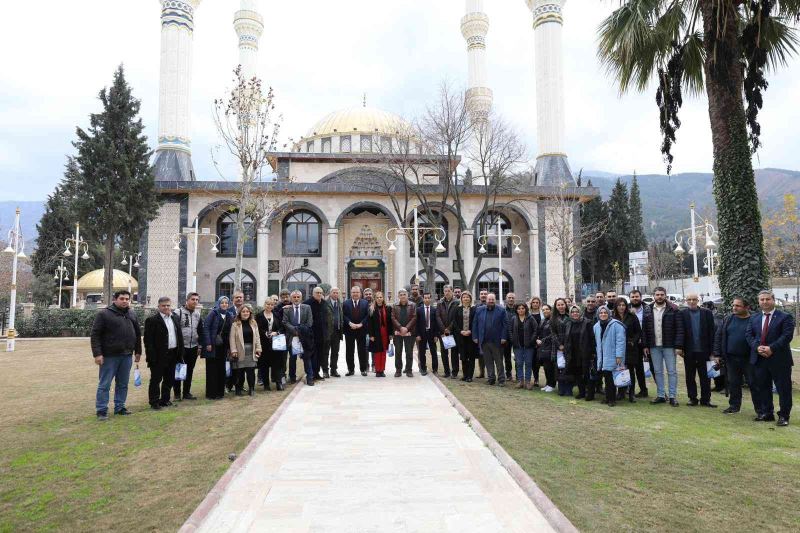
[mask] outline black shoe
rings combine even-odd
[[[466,382],[468,378],[464,377],[460,378],[460,381]]]
[[[315,375],[314,378],[315,381],[322,381],[323,379],[323,377],[319,375]]]
[[[474,382],[473,381],[473,378],[465,378],[465,382],[470,383]]]
[[[405,373],[407,377],[412,378],[413,376],[413,371],[409,370]]]
[[[291,379],[290,377],[290,383],[293,384],[297,383],[297,379],[296,377],[292,377]]]
[[[352,376],[354,375],[354,371],[351,370],[346,373],[346,376]]]
[[[730,407],[722,411],[725,414],[734,414],[739,412],[741,410],[739,409],[731,407]]]
[[[100,411],[96,413],[96,417],[97,421],[102,422],[104,422],[108,420],[108,416],[106,411]]]
[[[696,406],[700,405],[700,402],[696,399],[690,399],[688,403],[686,404],[689,406]]]
[[[183,395],[183,399],[186,400],[196,400],[197,398],[190,393],[186,393]]]
[[[761,414],[754,418],[754,421],[759,422],[768,422],[775,421],[775,419],[774,415],[761,415]]]
[[[648,392],[647,390],[643,390],[641,391],[634,396],[637,398],[647,398],[648,396]]]
[[[156,410],[161,410],[162,408],[162,406],[161,405],[157,403],[154,403],[150,405],[151,409]]]
[[[326,379],[330,378],[330,375],[328,371],[323,371],[323,379]]]
[[[678,401],[674,398],[670,398],[669,402],[670,406],[674,407],[678,407],[679,405]]]
[[[777,423],[776,421],[776,426],[783,427],[785,427],[789,425],[789,420],[783,416],[779,416]]]
[[[654,404],[656,404],[667,403],[667,402],[666,398],[662,397],[657,397],[649,403]]]
[[[125,416],[131,415],[133,414],[124,407],[119,410],[114,412],[114,415]]]
[[[368,373],[366,371],[362,371],[361,374],[363,376],[367,376]]]
[[[504,387],[505,383],[505,380],[499,380],[497,384],[500,387]]]
[[[333,371],[332,371],[330,375],[333,377],[337,378],[341,377],[339,373],[335,370]]]
[[[487,384],[491,386],[495,385],[495,380],[489,379],[487,382]]]
[[[255,390],[253,389],[249,389],[248,394],[250,396],[255,396]]]
[[[402,372],[399,370],[398,369],[395,373],[394,377],[396,377],[397,378],[402,376]]]
[[[315,384],[312,380],[311,382],[307,382],[306,385],[309,386],[314,386]]]
[[[538,381],[534,381],[533,387],[536,388],[541,388],[539,383]]]
[[[616,406],[616,402],[612,400],[613,401],[611,401],[606,404],[610,407],[614,407]]]
[[[167,400],[169,401],[163,402],[163,401],[158,404],[162,407],[170,407],[174,405],[171,401]]]
[[[427,370],[423,370],[420,372],[422,376],[426,376],[428,374]]]
[[[717,405],[713,404],[709,401],[710,402],[701,402],[700,405],[704,407],[715,408],[717,408]]]
[[[451,374],[447,372],[444,374],[444,378],[450,378],[451,376]]]
[[[235,395],[238,396],[244,396],[244,394],[243,390],[236,390]]]
[[[629,403],[636,403],[636,400],[634,395],[629,395],[628,399]]]

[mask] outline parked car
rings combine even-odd
[[[653,305],[655,301],[653,296],[648,294],[644,294],[646,295],[642,295],[642,302],[648,305]]]

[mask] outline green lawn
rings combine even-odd
[[[156,412],[147,409],[147,385],[150,373],[142,363],[143,387],[136,389],[131,381],[128,406],[136,414],[99,423],[93,417],[97,370],[89,354],[87,341],[18,341],[16,352],[0,354],[0,531],[176,531],[229,466],[228,453],[240,453],[289,392],[258,392],[255,398],[233,397],[217,402],[201,399]],[[192,390],[198,397],[204,394],[205,362],[198,361]]]
[[[488,386],[481,380],[470,384],[446,380],[448,387],[578,528],[584,531],[799,531],[800,525],[800,425],[796,420],[788,429],[751,421],[754,412],[746,389],[742,413],[726,417],[719,411],[727,404],[724,395],[714,393],[713,400],[721,409],[686,407],[685,385],[681,374],[679,384],[680,407],[655,406],[641,400],[635,404],[620,403],[614,408],[537,391],[523,391]],[[795,394],[795,405],[800,404],[800,395]]]

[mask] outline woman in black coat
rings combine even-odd
[[[570,386],[570,395],[573,383],[578,385],[578,394],[575,399],[585,398],[588,402],[594,400],[596,381],[592,380],[591,370],[594,361],[596,346],[592,328],[593,324],[589,319],[583,318],[579,307],[573,305],[570,309],[569,320],[566,324],[565,335],[565,344],[566,372],[572,380]]]
[[[472,382],[473,380],[477,348],[471,336],[474,322],[475,308],[472,304],[473,300],[471,293],[468,291],[462,291],[460,299],[460,305],[454,308],[450,314],[450,322],[448,327],[454,337],[459,356],[463,367],[463,376],[461,380],[467,382]]]
[[[374,299],[369,309],[368,328],[369,342],[369,350],[372,354],[376,373],[376,377],[386,377],[385,372],[385,368],[387,353],[390,343],[392,331],[391,307],[386,304],[382,291],[376,291],[374,295]]]
[[[233,310],[229,308],[230,300],[225,296],[221,296],[215,306],[209,313],[205,320],[205,329],[207,333],[207,344],[202,356],[206,361],[206,399],[218,400],[225,397],[226,368],[229,342],[228,336],[229,328],[227,328],[234,318]]]
[[[281,357],[285,354],[285,350],[279,351],[272,351],[272,338],[276,336],[284,333],[281,319],[278,313],[274,311],[275,304],[272,298],[268,297],[265,302],[263,311],[257,314],[256,317],[262,350],[262,355],[257,362],[259,371],[262,377],[264,390],[270,390],[270,377],[276,385],[276,390],[284,390],[282,379]]]
[[[553,334],[551,325],[552,313],[552,308],[546,304],[541,307],[544,317],[538,327],[536,345],[537,343],[537,359],[540,365],[545,370],[546,386],[541,389],[545,392],[552,392],[555,388],[556,384],[555,373],[555,365],[552,359],[553,355]],[[533,386],[537,386],[535,378]]]
[[[635,403],[635,369],[639,361],[639,343],[642,335],[642,331],[638,317],[629,310],[629,303],[622,298],[616,300],[612,317],[620,321],[625,326],[626,332],[626,350],[625,365],[629,369],[631,381],[628,391],[629,403]],[[624,399],[624,390],[618,391],[618,399]],[[646,387],[646,383],[640,383],[640,387]]]

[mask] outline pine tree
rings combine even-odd
[[[52,276],[55,268],[59,265],[59,261],[63,256],[65,238],[69,238],[75,221],[69,210],[69,198],[62,185],[58,185],[48,198],[45,207],[45,211],[37,226],[37,247],[31,258],[32,273],[37,277]],[[74,165],[68,164],[66,173],[74,172]]]
[[[629,198],[627,185],[618,178],[607,203],[609,222],[609,228],[607,234],[607,241],[610,265],[617,264],[622,273],[627,273],[628,254],[631,249],[631,223],[629,215]]]
[[[104,300],[111,302],[115,245],[122,239],[138,240],[148,223],[157,215],[159,204],[152,168],[149,163],[151,153],[143,133],[144,127],[139,117],[140,101],[133,97],[131,89],[125,79],[123,66],[115,71],[111,88],[103,88],[98,94],[103,106],[102,112],[90,115],[90,125],[87,131],[77,127],[78,140],[73,143],[78,155],[70,160],[77,170],[68,182],[74,199],[73,209],[79,220],[93,238],[102,243],[105,273],[104,278]]]
[[[610,279],[610,263],[608,259],[608,235],[604,234],[594,245],[581,250],[582,277],[585,282],[598,283]],[[599,196],[581,205],[580,215],[582,226],[590,226],[599,223],[607,222],[608,216],[606,205]],[[587,183],[587,187],[592,187],[591,179]]]
[[[630,247],[630,251],[642,251],[647,250],[647,240],[644,233],[643,222],[642,205],[640,195],[640,191],[636,174],[634,173],[630,189],[629,208],[629,214],[630,234],[629,239]]]

